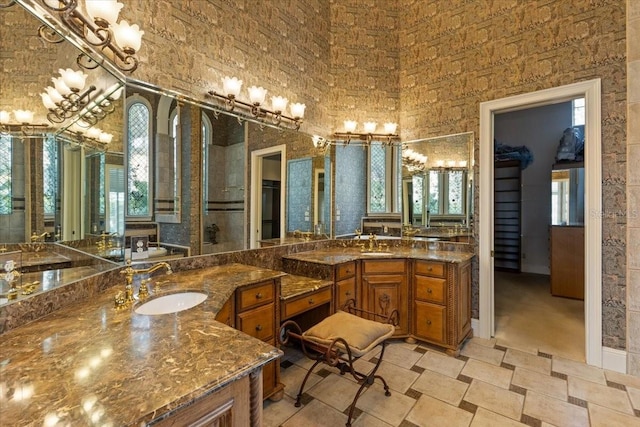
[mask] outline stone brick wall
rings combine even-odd
[[[628,308],[627,315],[627,345],[628,357],[627,361],[628,373],[640,376],[640,171],[637,166],[640,162],[640,2],[633,0],[627,0],[627,27],[628,85],[627,94],[628,98],[627,147],[628,162],[627,175],[627,190],[628,204],[627,208],[628,226],[627,254],[628,258],[627,303]]]

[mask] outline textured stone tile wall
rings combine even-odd
[[[626,65],[625,0],[590,1],[586,0],[526,1],[507,0],[491,1],[440,1],[402,0],[400,19],[400,77],[401,129],[404,140],[473,130],[477,138],[479,127],[479,106],[481,102],[597,78],[602,78],[602,104],[603,212],[591,213],[603,217],[603,345],[615,348],[625,348],[626,272]],[[481,188],[476,194],[476,219],[479,206],[484,200]],[[477,283],[474,287],[474,317],[477,317]]]
[[[138,23],[145,33],[140,54],[141,64],[134,77],[167,88],[172,88],[203,101],[208,90],[221,90],[221,78],[227,75],[242,79],[245,87],[258,84],[268,90],[268,100],[273,95],[285,96],[292,102],[301,102],[307,105],[308,125],[304,128],[311,134],[323,129],[317,125],[324,122],[329,106],[326,89],[329,81],[329,6],[326,0],[203,0],[163,1],[133,0],[127,2],[121,13],[123,18]]]
[[[627,331],[628,371],[632,375],[640,376],[640,171],[637,166],[640,162],[640,2],[633,0],[627,0],[627,53],[628,59],[627,70],[628,74],[627,139],[628,143],[627,148],[628,163],[627,174],[627,190],[628,204],[627,208],[628,224],[628,240],[627,251],[628,261],[627,300],[628,304],[627,319]]]

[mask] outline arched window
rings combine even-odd
[[[0,134],[0,214],[7,215],[12,213],[12,160],[12,137],[8,135],[4,135]]]
[[[148,102],[139,96],[134,96],[128,99],[127,114],[127,138],[126,145],[127,167],[127,216],[142,219],[151,219],[152,211],[151,203],[152,197],[151,188],[151,109]]]

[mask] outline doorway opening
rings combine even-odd
[[[584,181],[583,142],[584,122],[573,112],[585,99],[580,99],[495,114],[494,119],[494,241],[495,337],[502,346],[565,357],[584,362]]]
[[[251,152],[251,191],[250,248],[257,248],[261,246],[261,241],[276,238],[284,238],[285,206],[286,172],[286,148],[284,144]]]
[[[601,213],[602,200],[601,175],[601,87],[600,78],[588,81],[481,103],[480,108],[480,149],[479,188],[482,195],[479,209],[479,317],[475,335],[484,338],[495,337],[494,210],[494,120],[496,114],[563,102],[581,97],[585,98],[585,190],[584,213]],[[600,215],[586,214],[584,223],[585,243],[585,284],[584,288],[585,348],[585,357],[588,364],[602,367],[602,260],[601,249],[602,223]]]

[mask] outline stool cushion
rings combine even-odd
[[[337,338],[341,338],[347,342],[353,356],[360,357],[371,350],[380,343],[394,334],[396,328],[392,325],[378,322],[362,318],[340,310],[334,314],[326,318],[302,334],[303,337],[317,343],[325,345],[329,345]],[[345,350],[344,345],[339,342],[335,344],[341,349]]]

